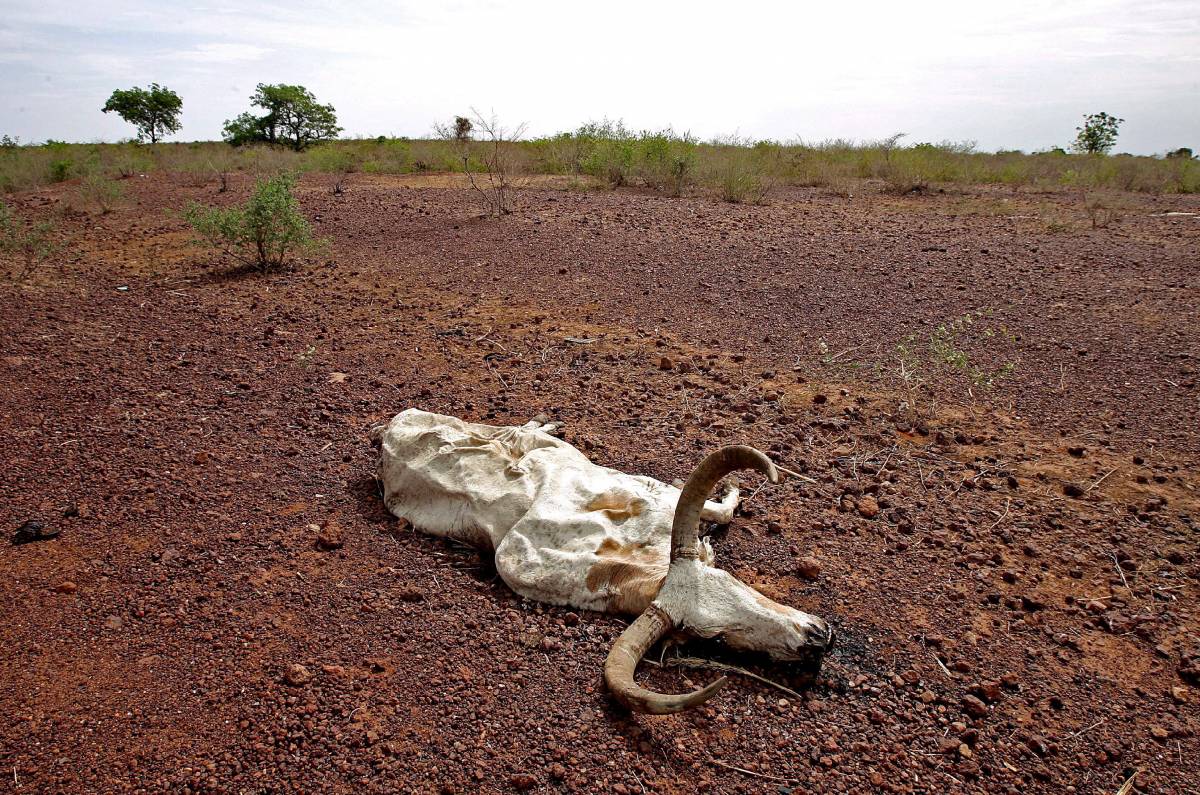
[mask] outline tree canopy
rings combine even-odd
[[[183,101],[174,91],[153,82],[147,89],[136,87],[125,90],[115,89],[102,109],[103,113],[116,112],[123,120],[136,126],[138,140],[149,139],[150,143],[156,143],[160,137],[176,132],[181,128],[180,115]]]
[[[1094,154],[1104,154],[1111,150],[1115,145],[1118,135],[1119,126],[1124,120],[1103,112],[1093,114],[1085,114],[1084,119],[1084,125],[1077,128],[1077,135],[1074,145],[1074,149],[1079,152]]]
[[[342,128],[338,126],[334,107],[329,104],[320,104],[312,93],[302,86],[282,84],[260,84],[251,98],[251,104],[265,111],[265,115],[255,115],[252,111],[245,112],[226,122],[224,128],[224,139],[234,145],[261,142],[286,145],[299,152],[313,143],[335,138]]]

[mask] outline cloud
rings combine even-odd
[[[242,111],[257,82],[301,83],[338,109],[341,122],[352,133],[425,135],[433,123],[473,106],[495,110],[508,122],[529,121],[532,134],[568,129],[599,116],[623,117],[632,128],[672,126],[707,137],[736,130],[758,137],[877,138],[903,129],[920,139],[975,138],[983,148],[1034,148],[1067,143],[1082,113],[1106,110],[1129,119],[1118,148],[1151,153],[1190,144],[1200,128],[1200,19],[1193,0],[1061,0],[1051,5],[1035,0],[980,4],[941,0],[908,3],[880,0],[836,4],[615,0],[600,5],[531,0],[459,0],[450,2],[301,0],[255,3],[118,0],[86,4],[56,0],[7,0],[0,41],[5,74],[0,96],[21,107],[7,132],[29,139],[119,137],[129,131],[110,116],[97,119],[97,108],[114,87],[156,81],[185,97],[183,139],[217,137],[222,121]]]
[[[168,53],[163,58],[214,64],[229,63],[258,60],[272,53],[271,49],[244,43],[220,42],[206,42],[197,45],[190,50]]]

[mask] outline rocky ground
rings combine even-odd
[[[480,220],[470,195],[452,180],[355,176],[337,197],[319,177],[301,184],[303,208],[330,243],[327,256],[275,275],[241,273],[194,245],[177,211],[189,199],[220,203],[246,195],[159,176],[125,181],[127,203],[109,215],[67,214],[63,255],[23,284],[0,285],[5,468],[0,473],[0,520],[14,543],[0,547],[0,783],[12,792],[1082,792],[1192,792],[1200,775],[1200,496],[1197,491],[1200,342],[1200,200],[1120,196],[1118,217],[1093,224],[1078,195],[976,191],[895,198],[780,190],[764,208],[536,184],[521,193],[516,216]],[[768,595],[834,621],[839,641],[816,677],[702,645],[673,648],[639,675],[659,688],[687,689],[718,674],[681,665],[672,654],[719,660],[753,670],[699,711],[672,717],[632,717],[613,704],[599,679],[602,660],[625,620],[529,603],[511,594],[478,553],[425,538],[387,515],[378,498],[367,428],[410,405],[504,425],[547,413],[598,463],[674,481],[719,443],[750,442],[802,476],[770,488],[750,481],[741,516],[714,537],[719,563]],[[9,198],[29,218],[63,203],[71,185]]]

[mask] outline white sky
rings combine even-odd
[[[256,82],[301,83],[335,107],[347,134],[425,136],[434,123],[474,106],[509,123],[528,122],[530,134],[552,133],[608,116],[637,129],[671,126],[706,138],[727,133],[782,139],[877,138],[905,130],[908,142],[973,139],[984,149],[1035,149],[1068,144],[1083,113],[1105,111],[1126,118],[1117,151],[1159,153],[1184,145],[1200,151],[1200,0],[977,0],[895,2],[671,2],[615,0],[461,0],[446,2],[296,0],[289,2],[134,0],[0,0],[0,132],[26,139],[116,140],[133,134],[128,124],[99,110],[113,88],[160,82],[184,97],[183,129],[173,140],[218,139],[223,121],[248,108]]]

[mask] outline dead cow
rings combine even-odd
[[[494,427],[409,408],[373,431],[382,453],[379,475],[387,508],[422,531],[494,551],[496,570],[511,589],[530,599],[584,609],[639,615],[613,645],[605,665],[605,680],[616,697],[632,709],[654,713],[676,712],[705,702],[725,684],[725,678],[687,695],[663,695],[637,686],[633,673],[644,652],[673,629],[708,638],[719,636],[732,647],[766,653],[776,660],[798,660],[823,651],[831,641],[831,630],[824,620],[772,601],[714,565],[711,545],[697,537],[701,520],[728,524],[738,503],[738,490],[733,486],[718,503],[706,499],[723,476],[740,469],[755,469],[777,483],[777,469],[764,454],[748,446],[726,446],[705,458],[681,490],[648,477],[633,476],[593,464],[578,449],[548,433],[554,427],[533,421],[523,426]]]

